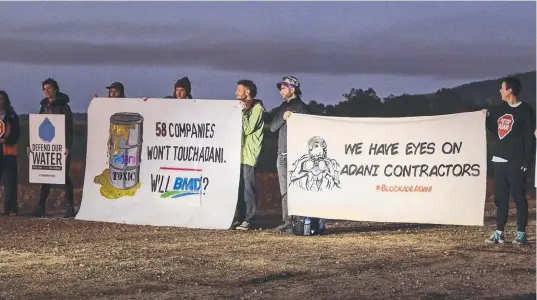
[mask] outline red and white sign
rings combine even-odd
[[[497,122],[498,126],[498,135],[499,139],[502,139],[510,133],[513,127],[514,121],[513,115],[511,114],[505,114],[499,118]]]

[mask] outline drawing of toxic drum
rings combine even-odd
[[[137,113],[127,113],[123,112],[114,114],[110,118],[110,124],[108,145],[109,159],[109,176],[111,185],[116,188],[122,190],[127,190],[137,185],[139,181],[139,177],[141,158],[141,152],[143,140],[143,117]]]

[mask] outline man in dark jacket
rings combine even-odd
[[[293,112],[297,113],[308,114],[310,113],[309,107],[301,100],[301,96],[300,83],[298,79],[292,76],[285,76],[277,85],[283,100],[282,104],[275,110],[274,117],[270,125],[271,132],[278,132],[277,166],[279,183],[282,200],[282,224],[275,228],[276,231],[290,231],[292,224],[288,214],[287,199],[287,120]]]
[[[19,119],[11,104],[8,94],[4,91],[0,91],[0,175],[4,185],[4,214],[6,215],[13,216],[18,214],[18,205],[17,201],[18,195],[18,165],[17,161],[18,147],[18,142],[20,135]]]
[[[66,174],[64,188],[67,206],[66,218],[71,218],[75,216],[74,205],[74,187],[69,175],[71,155],[70,155],[73,145],[73,130],[74,124],[71,110],[68,104],[70,100],[68,95],[60,92],[58,84],[54,79],[49,78],[42,82],[42,87],[46,97],[40,101],[41,106],[38,114],[61,114],[65,115],[65,131],[66,142],[65,140],[66,149],[65,156],[66,154],[65,170]],[[34,212],[34,216],[40,217],[45,215],[45,205],[51,188],[50,184],[42,184],[41,189],[39,202]],[[30,148],[28,145],[27,150],[28,155],[30,152]]]

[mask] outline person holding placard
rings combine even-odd
[[[526,228],[528,217],[528,205],[526,197],[526,176],[533,157],[535,122],[535,115],[531,106],[519,100],[518,96],[521,90],[521,83],[516,77],[506,77],[502,82],[500,92],[503,102],[499,105],[487,111],[486,123],[488,130],[498,135],[499,140],[495,146],[492,160],[494,164],[494,201],[497,209],[496,224],[496,229],[485,242],[503,244],[505,240],[504,229],[508,218],[509,198],[510,194],[515,201],[517,213],[517,232],[513,244],[527,244]]]
[[[8,94],[4,91],[0,91],[0,174],[4,187],[4,214],[10,216],[14,216],[18,214],[18,205],[17,201],[18,195],[18,165],[17,160],[18,148],[17,144],[20,136],[19,118],[10,101]]]
[[[282,206],[282,224],[273,230],[284,232],[290,232],[292,227],[292,222],[288,214],[287,195],[287,185],[288,187],[287,177],[287,120],[293,112],[306,114],[310,114],[310,109],[301,99],[302,93],[300,89],[300,82],[296,77],[290,76],[286,76],[276,85],[283,99],[282,105],[275,109],[275,115],[270,125],[271,132],[278,132],[277,166]]]
[[[188,77],[184,77],[176,81],[174,86],[174,90],[171,96],[165,96],[164,99],[193,99],[193,98],[191,94],[191,83]],[[150,97],[145,96],[141,98],[143,101],[147,101]]]
[[[124,85],[120,82],[115,82],[106,87],[107,90],[108,88],[108,98],[125,98]],[[98,96],[96,93],[92,95],[92,98],[97,98]]]
[[[66,139],[65,144],[66,148],[65,155],[65,172],[66,172],[64,188],[67,207],[67,211],[64,217],[68,218],[72,218],[75,216],[74,205],[74,187],[69,174],[71,157],[70,154],[73,144],[73,129],[74,125],[71,108],[68,104],[70,100],[68,95],[60,92],[58,83],[53,79],[49,78],[42,82],[42,86],[45,96],[45,98],[41,100],[39,114],[61,114],[65,115],[65,135]],[[35,210],[34,211],[34,216],[41,217],[45,215],[45,205],[50,192],[51,184],[42,184],[41,188],[39,201]],[[29,146],[27,146],[27,154],[29,155],[31,150]]]
[[[191,90],[191,83],[188,77],[184,77],[180,79],[175,83],[174,88],[173,94],[174,95],[165,97],[165,98],[174,99],[172,98],[179,99],[192,99]]]

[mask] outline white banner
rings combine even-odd
[[[241,108],[238,101],[210,100],[151,99],[144,101],[140,99],[127,99],[94,98],[91,103],[88,112],[88,135],[85,179],[82,204],[76,219],[146,225],[174,226],[196,228],[228,229],[232,222],[237,202],[240,168],[242,120]]]
[[[65,184],[65,137],[65,116],[54,114],[29,114],[29,140],[31,152],[29,156],[29,183]]]
[[[485,113],[475,112],[438,116],[402,118],[347,118],[327,117],[293,114],[288,121],[288,207],[290,215],[295,215],[347,220],[366,221],[465,225],[483,225],[486,187],[486,146]]]

